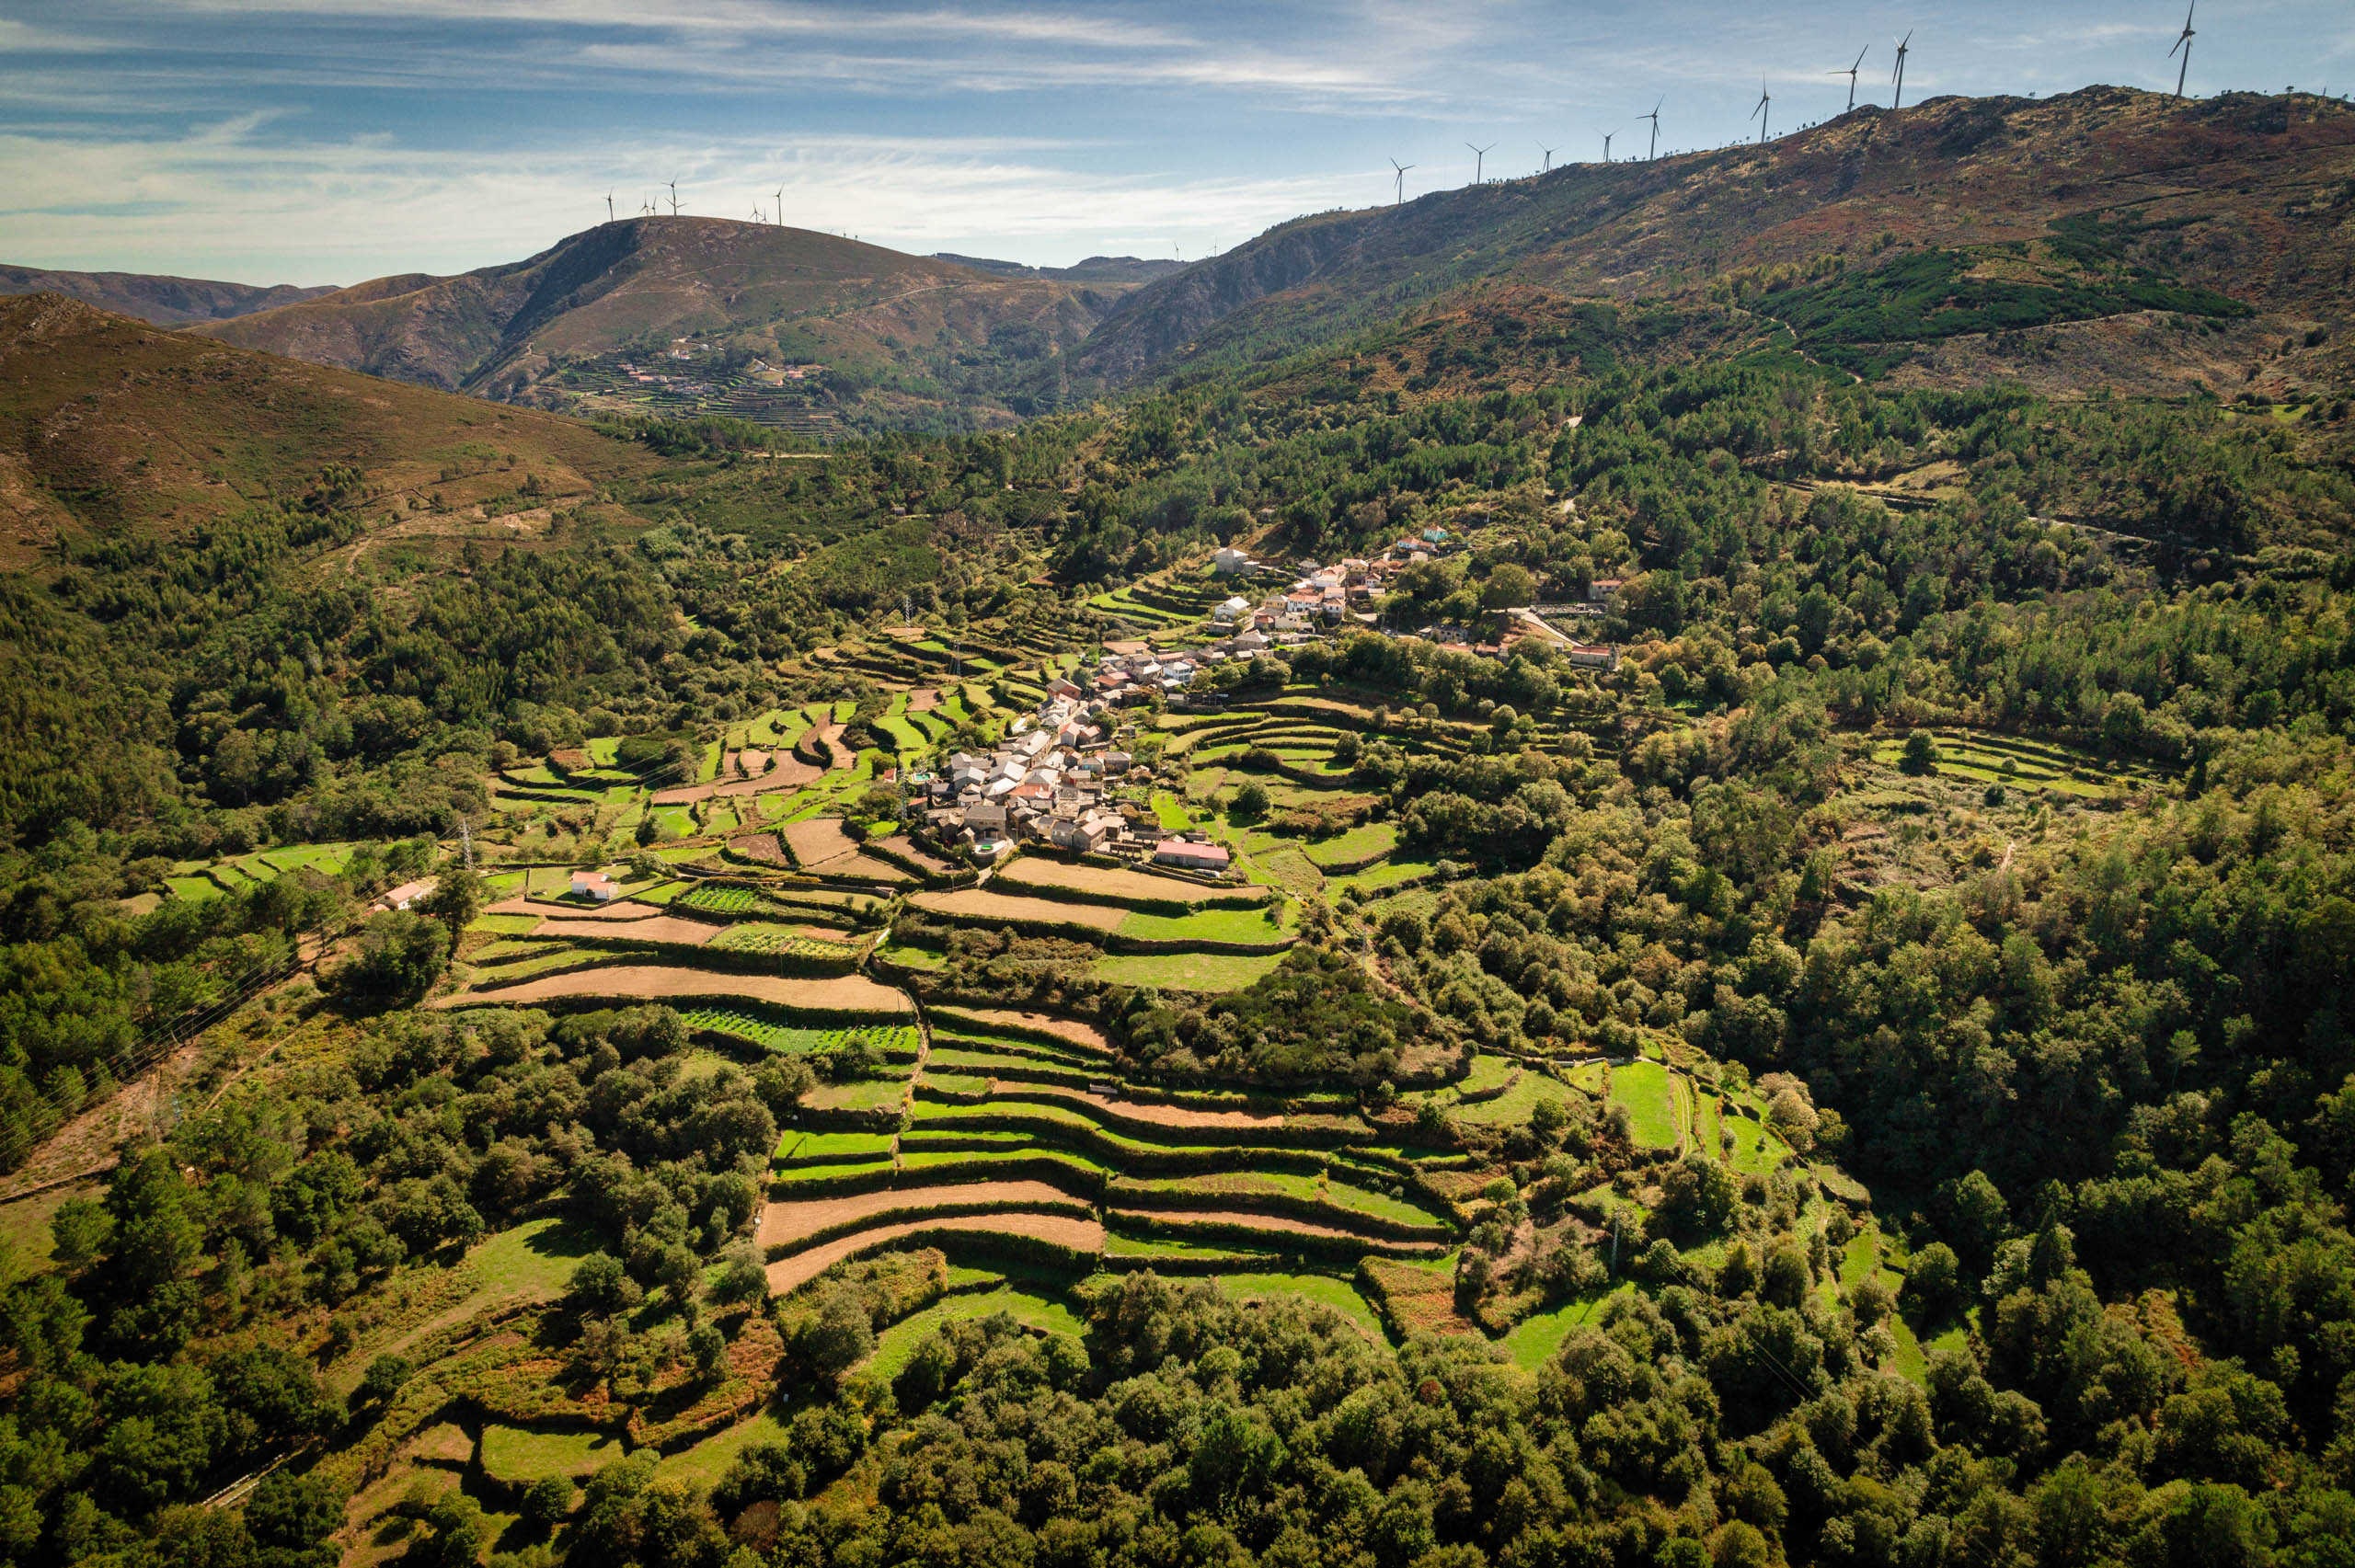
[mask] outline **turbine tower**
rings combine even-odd
[[[1868,52],[1869,45],[1861,50],[1855,63],[1844,72],[1837,70],[1830,74],[1846,74],[1850,81],[1850,89],[1847,105],[1847,110],[1854,110],[1857,76],[1862,60]]]
[[[1906,58],[1910,49],[1911,30],[1897,45],[1895,64],[1892,79],[1895,85],[1892,105],[1892,109],[1901,107],[1902,81]]]
[[[777,204],[775,210],[775,221],[778,226],[782,226],[782,188],[778,188],[774,193]]]
[[[1603,162],[1607,165],[1612,162],[1611,150],[1612,142],[1616,133],[1615,128],[1614,132],[1603,133]]]
[[[2171,57],[2180,49],[2182,58],[2175,97],[2182,97],[2191,51],[2191,44],[2195,34],[2191,24],[2196,0],[2188,6],[2185,22],[2174,47],[2169,52]]]
[[[1760,146],[1763,145],[1767,138],[1768,128],[1767,120],[1771,100],[1767,93],[1764,79],[1762,77],[1762,95],[1751,116],[1760,120]]]
[[[1649,120],[1651,125],[1649,146],[1648,150],[1648,162],[1651,157],[1656,157],[1659,125],[1659,109],[1664,102],[1664,97],[1656,102],[1654,110],[1644,116],[1637,117]]]
[[[1465,145],[1476,152],[1476,176],[1475,184],[1482,183],[1485,153],[1489,150],[1493,150],[1494,143],[1486,147],[1478,147],[1467,142]]]
[[[610,188],[606,200],[608,207],[608,218],[609,223],[615,220],[613,192]]]
[[[1393,158],[1396,181],[1394,205],[1403,204],[1403,174],[1418,166],[1401,165]]]
[[[1550,172],[1550,161],[1552,154],[1557,149],[1546,147],[1542,143],[1536,143],[1541,146],[1541,151],[1544,155],[1544,164],[1540,173]]]
[[[680,204],[676,194],[677,183],[675,179],[666,183],[671,192],[670,200],[672,217],[679,215],[679,208]]]

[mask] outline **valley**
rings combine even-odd
[[[2177,101],[2105,89],[1858,111],[1766,145],[1552,173],[1299,221],[1187,268],[1103,258],[1063,270],[896,252],[775,225],[634,219],[462,278],[393,278],[175,331],[52,291],[0,309],[0,1562],[429,1564],[1345,1563],[1380,1568],[2032,1562],[2325,1567],[2355,1524],[2355,469],[2346,337],[2349,111],[2313,97]]]

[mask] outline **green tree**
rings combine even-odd
[[[410,1004],[421,998],[445,969],[451,947],[450,934],[442,924],[409,911],[385,911],[372,917],[363,928],[356,951],[329,979],[339,993],[363,1004],[388,1006]]]
[[[443,923],[454,945],[466,926],[478,916],[486,899],[481,879],[459,862],[453,862],[438,876],[434,887],[415,908]]]

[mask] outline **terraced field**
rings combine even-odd
[[[490,998],[470,990],[436,998],[429,1005],[442,1008],[471,1005],[488,1001],[509,1005],[534,1005],[553,1001],[583,1001],[625,1004],[644,1001],[739,1000],[798,1013],[885,1018],[909,1012],[910,1003],[903,993],[855,974],[829,979],[806,979],[646,964],[619,964],[580,973],[553,976],[502,989]]]
[[[1119,907],[1072,901],[1062,902],[994,891],[994,882],[991,887],[916,893],[909,900],[913,907],[962,923],[982,924],[1011,923],[1043,927],[1077,926],[1109,933],[1128,918]]]

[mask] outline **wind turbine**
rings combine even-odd
[[[1767,137],[1767,120],[1771,100],[1767,93],[1764,79],[1762,77],[1762,95],[1751,116],[1760,120],[1760,145],[1763,146]]]
[[[775,221],[778,225],[782,226],[782,188],[778,188],[774,193],[777,205],[775,209]]]
[[[1550,159],[1553,152],[1557,149],[1546,147],[1542,143],[1536,143],[1541,146],[1541,151],[1544,155],[1544,165],[1540,173],[1550,172]]]
[[[2175,45],[2169,52],[2171,57],[2180,49],[2182,56],[2176,97],[2182,97],[2191,51],[2191,43],[2195,34],[2191,23],[2197,0],[2192,0],[2192,4],[2188,6],[2186,20]]]
[[[1612,162],[1611,152],[1611,145],[1613,139],[1616,132],[1615,129],[1611,132],[1603,132],[1603,162],[1607,165]]]
[[[676,194],[677,183],[675,179],[666,183],[671,192],[670,200],[672,210],[672,215],[675,217],[679,212],[679,203]]]
[[[1851,84],[1847,106],[1847,110],[1854,110],[1857,74],[1862,61],[1869,48],[1868,44],[1860,52],[1855,61],[1844,73],[1837,70],[1829,74],[1848,75]]]
[[[613,222],[615,217],[613,191],[610,188],[606,199],[609,215],[609,223]]]
[[[1393,158],[1396,181],[1394,205],[1403,204],[1403,174],[1418,166],[1401,165]]]
[[[1654,110],[1644,116],[1638,117],[1649,120],[1651,124],[1650,143],[1648,152],[1648,161],[1656,155],[1659,123],[1659,109],[1664,102],[1664,97],[1657,102]]]
[[[1482,173],[1485,153],[1496,146],[1493,143],[1488,147],[1478,147],[1467,142],[1464,144],[1476,153],[1476,176],[1475,184],[1482,183]]]
[[[1901,107],[1902,80],[1906,57],[1910,49],[1911,30],[1897,45],[1895,66],[1892,79],[1895,85],[1892,106],[1892,109]]]

